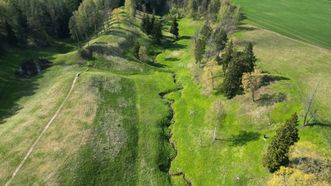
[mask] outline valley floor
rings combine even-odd
[[[0,122],[0,185],[5,184],[28,150],[63,100],[71,85],[72,80],[77,72],[83,72],[72,94],[63,109],[13,181],[11,185],[103,185],[108,182],[114,185],[185,185],[189,183],[194,185],[266,185],[272,176],[262,165],[262,156],[270,140],[263,140],[263,134],[272,137],[277,127],[295,112],[303,115],[304,105],[319,81],[320,83],[316,104],[321,120],[319,124],[312,127],[300,127],[300,141],[291,152],[291,160],[302,158],[310,158],[321,162],[331,158],[331,124],[330,94],[331,64],[331,51],[292,40],[272,32],[246,25],[250,29],[243,29],[234,34],[234,40],[240,46],[248,41],[253,42],[258,60],[258,68],[279,79],[258,91],[258,96],[265,94],[272,95],[280,93],[286,95],[286,100],[280,103],[262,104],[252,102],[249,96],[241,95],[230,101],[216,93],[209,96],[203,94],[203,89],[195,80],[196,65],[192,53],[192,38],[203,23],[184,18],[180,22],[180,40],[164,47],[156,59],[160,67],[151,66],[128,60],[118,62],[119,58],[112,59],[107,68],[89,68],[76,65],[60,65],[59,61],[66,60],[72,62],[71,53],[62,55],[54,54],[50,55],[57,65],[47,70],[40,76],[8,86],[8,82],[16,80],[13,74],[20,60],[13,57],[2,58],[0,62],[6,70],[0,76],[3,81],[0,85],[4,93],[0,100],[5,102],[4,109],[12,108],[13,112],[7,114]],[[214,109],[214,105],[221,105],[223,117],[220,123],[211,119],[221,113]],[[106,63],[102,58],[92,62],[100,66]],[[107,36],[100,36],[95,42],[108,40]],[[9,59],[14,60],[16,65],[4,61]],[[126,37],[114,35],[110,39]],[[213,140],[214,132],[218,140]],[[17,91],[13,96],[11,90]],[[23,87],[31,87],[29,91]],[[173,109],[174,117],[170,117]]]

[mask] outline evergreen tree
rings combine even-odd
[[[211,35],[212,29],[210,26],[209,22],[207,20],[201,29],[199,33],[199,36],[204,39],[206,40],[209,39],[210,35]]]
[[[170,33],[174,35],[176,38],[177,41],[179,37],[179,32],[178,23],[176,18],[174,18],[172,22],[171,28],[170,29]]]
[[[195,46],[194,51],[196,62],[197,64],[201,65],[202,60],[205,53],[206,48],[206,44],[205,40],[201,38],[197,38],[195,42]]]
[[[253,44],[250,42],[249,42],[244,51],[245,59],[247,67],[245,71],[248,72],[253,72],[255,67],[255,63],[257,59],[256,58],[253,51]]]
[[[217,19],[217,18],[221,5],[220,0],[211,0],[208,6],[208,13],[209,19],[213,21],[214,23]]]
[[[276,135],[273,138],[269,146],[268,147],[267,152],[264,156],[263,161],[264,166],[268,168],[270,172],[274,172],[278,170],[281,166],[287,166],[289,162],[288,152],[289,153],[290,146],[294,145],[299,139],[298,128],[297,130],[298,122],[298,118],[297,114],[294,114],[290,119],[286,121],[285,125],[284,125],[276,131]]]
[[[156,18],[154,14],[153,14],[152,18],[149,19],[149,20],[148,28],[151,32],[153,28],[156,21]]]
[[[12,45],[16,45],[17,43],[17,38],[15,32],[14,32],[12,27],[6,20],[5,25],[5,27],[7,35],[6,37],[8,44]]]
[[[213,34],[213,41],[215,44],[217,52],[218,51],[220,51],[224,49],[228,40],[227,33],[220,27],[216,29]]]
[[[155,20],[154,23],[151,34],[153,39],[156,43],[160,43],[163,36],[162,33],[162,25],[161,21]]]
[[[138,59],[140,59],[139,53],[140,49],[140,45],[139,42],[135,42],[133,50],[134,56]]]
[[[237,52],[235,52],[231,58],[231,61],[228,62],[227,72],[226,72],[222,88],[222,90],[225,96],[229,99],[230,99],[237,95],[240,91],[241,82],[243,73],[242,66],[242,60],[241,53]]]
[[[230,41],[227,45],[225,49],[225,51],[223,55],[222,56],[221,62],[222,66],[222,68],[225,75],[226,73],[227,69],[231,60],[232,60],[232,58],[234,51],[234,46],[232,41]]]
[[[144,33],[148,33],[149,24],[150,20],[149,22],[149,18],[145,13],[142,19],[141,28]]]

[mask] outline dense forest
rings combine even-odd
[[[43,46],[51,44],[54,39],[65,39],[70,37],[76,40],[85,40],[90,36],[97,33],[101,28],[104,21],[111,13],[113,9],[124,5],[124,0],[61,0],[57,1],[49,0],[0,0],[0,38],[2,50],[10,46]],[[206,0],[201,1],[195,0],[138,0],[136,1],[128,1],[129,6],[133,6],[133,8],[148,13],[160,15],[170,11],[173,15],[183,16],[188,10],[194,18],[199,19],[207,18],[213,21],[219,21],[224,18],[224,12],[235,7],[227,6],[220,13],[220,0],[214,0],[210,1]]]

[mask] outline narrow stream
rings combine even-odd
[[[174,114],[174,110],[172,106],[174,104],[175,100],[167,98],[166,97],[168,94],[182,90],[183,88],[182,86],[177,84],[176,74],[174,72],[173,75],[173,82],[178,85],[176,89],[170,90],[163,92],[159,93],[160,97],[168,102],[167,103],[167,104],[169,108],[169,114],[167,118],[167,122],[166,126],[167,126],[170,132],[170,136],[168,138],[168,143],[171,144],[171,145],[175,152],[175,156],[174,157],[170,159],[170,163],[168,169],[167,168],[169,176],[174,177],[182,177],[184,181],[187,186],[192,186],[192,184],[190,180],[188,180],[184,172],[171,173],[170,170],[170,169],[172,162],[176,157],[178,152],[175,144],[172,139],[171,125],[175,122]]]

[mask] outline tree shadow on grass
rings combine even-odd
[[[240,25],[238,28],[239,31],[253,31],[257,29],[258,28],[248,26],[246,25]]]
[[[310,124],[313,126],[317,126],[322,127],[331,128],[331,124],[327,124],[318,122],[316,123]],[[308,126],[309,126],[309,125],[308,124]]]
[[[190,36],[180,36],[180,40],[189,40],[193,38]]]
[[[37,79],[41,78],[43,76],[41,75],[36,76],[38,77],[29,78],[31,79],[19,78],[18,76],[14,75],[6,80],[9,82],[0,82],[0,106],[1,104],[0,111],[0,124],[3,124],[8,120],[6,119],[18,113],[23,107],[19,104],[18,105],[18,100],[24,97],[32,96],[35,92],[35,91],[38,87]]]
[[[330,121],[318,118],[317,119],[311,122],[306,126],[310,127],[314,127],[314,126],[326,128],[331,128],[331,123]]]
[[[256,101],[259,106],[270,106],[276,103],[278,103],[283,102],[287,100],[287,96],[283,93],[278,93],[274,94],[262,94],[258,100]]]
[[[265,75],[263,78],[263,85],[261,86],[265,86],[269,85],[274,82],[281,81],[285,81],[290,80],[289,78],[281,76],[273,75]]]
[[[168,45],[166,48],[166,49],[175,50],[185,49],[186,47],[186,45],[182,45],[182,44],[175,43],[175,44]]]
[[[21,78],[16,75],[16,73],[19,68],[25,61],[33,59],[37,59],[41,58],[50,59],[53,54],[65,53],[70,51],[74,48],[68,45],[61,46],[63,45],[52,48],[42,49],[28,49],[23,51],[17,50],[10,52],[6,53],[5,55],[0,57],[0,67],[1,71],[0,76],[0,124],[4,124],[8,118],[16,114],[23,108],[18,102],[21,98],[30,96],[34,95],[39,86],[38,79],[42,78],[44,72],[36,76],[29,78]]]
[[[161,68],[165,68],[166,66],[166,65],[155,62],[149,62],[145,63],[147,64],[154,67]]]
[[[290,167],[296,168],[306,173],[314,174],[318,174],[324,171],[329,171],[330,174],[331,172],[331,161],[329,160],[324,160],[314,159],[310,157],[297,157],[299,158],[295,158],[290,161]],[[329,173],[328,176],[330,180],[331,176]]]
[[[249,142],[251,141],[255,141],[259,139],[260,135],[258,132],[254,132],[240,131],[239,134],[235,135],[232,135],[231,139],[230,137],[231,146],[241,146],[245,145]]]
[[[179,59],[174,57],[166,57],[165,60],[170,61],[179,61]]]

